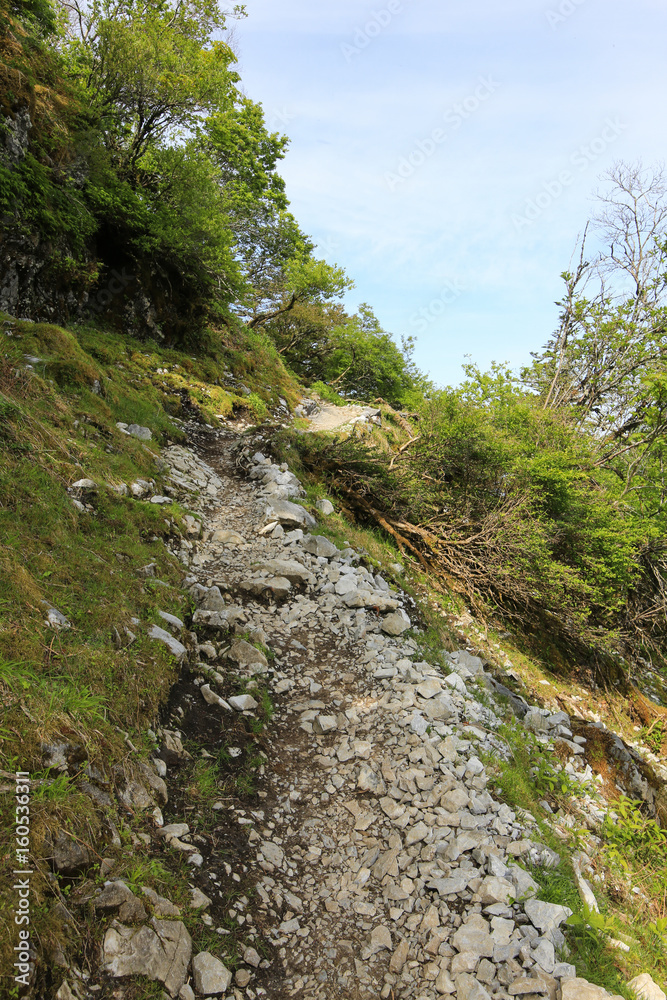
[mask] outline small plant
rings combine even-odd
[[[590,936],[597,941],[600,935],[608,936],[614,933],[614,923],[610,918],[603,914],[584,906],[581,912],[572,914],[566,921],[567,925],[584,934]]]
[[[614,805],[615,817],[609,811],[605,817],[601,832],[606,841],[605,852],[609,860],[615,860],[626,871],[631,870],[626,856],[632,853],[633,859],[650,862],[657,855],[663,855],[667,846],[667,832],[662,829],[655,820],[648,817],[641,811],[641,802],[622,796]]]
[[[651,726],[643,728],[640,734],[641,738],[651,751],[657,754],[661,753],[666,734],[665,729],[665,723],[663,719],[657,719]]]

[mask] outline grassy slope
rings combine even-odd
[[[104,770],[128,763],[124,732],[137,748],[149,748],[146,732],[176,676],[173,661],[161,644],[146,638],[144,626],[159,622],[158,610],[183,615],[185,598],[179,588],[184,568],[163,542],[184,532],[183,515],[188,512],[177,503],[159,506],[118,495],[110,485],[142,478],[161,482],[158,447],[184,438],[173,418],[190,417],[195,409],[204,423],[217,424],[216,414],[246,413],[262,418],[281,396],[294,404],[299,390],[268,343],[261,336],[238,333],[235,339],[199,355],[164,349],[83,327],[74,332],[47,325],[13,321],[0,315],[0,768],[5,771],[28,770],[40,781],[41,743],[66,740],[83,745],[90,763]],[[32,849],[38,854],[46,831],[66,825],[87,843],[94,837],[97,822],[88,800],[65,780],[35,786]],[[47,952],[61,932],[62,921],[49,915],[49,890],[45,875],[34,880],[37,931]],[[99,488],[92,501],[94,512],[79,512],[66,489],[82,477],[94,480]],[[60,610],[72,623],[72,629],[57,632],[46,626],[44,601]],[[154,439],[148,445],[116,429],[117,420],[151,427]],[[111,629],[129,626],[138,639],[128,650],[116,650]],[[11,886],[12,857],[5,848],[0,857],[2,887]],[[0,965],[7,970],[13,933],[0,933]],[[153,562],[164,587],[141,577],[136,571]],[[10,831],[10,801],[4,797],[2,828]],[[2,899],[0,926],[12,918]],[[250,397],[239,389],[242,383],[252,390]],[[26,369],[27,356],[40,359]]]

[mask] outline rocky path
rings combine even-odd
[[[426,662],[410,629],[415,615],[405,594],[365,567],[358,553],[312,533],[317,522],[295,502],[301,486],[286,467],[277,467],[251,442],[240,448],[237,438],[221,435],[206,453],[211,469],[201,477],[216,484],[205,504],[204,540],[183,550],[190,571],[185,583],[196,602],[191,634],[179,635],[190,648],[190,665],[172,699],[156,761],[172,792],[156,835],[165,851],[183,851],[191,866],[193,890],[202,920],[218,935],[237,934],[243,961],[232,978],[212,948],[184,963],[168,992],[185,1000],[205,996],[370,1000],[437,1000],[506,1000],[518,996],[556,1000],[595,1000],[608,994],[576,977],[575,967],[561,960],[562,925],[570,910],[538,899],[539,886],[522,865],[552,866],[559,859],[539,841],[532,816],[519,816],[491,792],[484,761],[505,753],[493,700],[493,684],[478,656],[464,649]],[[210,836],[190,836],[194,806],[177,786],[183,741],[197,734],[204,758],[226,753],[234,761],[261,747],[258,790],[252,799],[223,798],[214,806],[220,821]],[[543,740],[556,734],[578,747],[567,716],[537,710]],[[202,467],[187,449],[173,448],[163,456],[187,485]],[[276,711],[267,730],[253,738],[263,688],[268,690]],[[251,889],[223,913],[233,882]],[[126,966],[107,953],[106,972],[118,976]]]
[[[310,431],[328,431],[339,430],[343,428],[351,428],[354,424],[373,422],[379,419],[380,411],[376,408],[351,404],[342,406],[338,406],[321,401],[310,415],[305,409],[303,415],[308,415]]]

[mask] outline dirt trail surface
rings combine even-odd
[[[319,411],[310,418],[310,431],[332,431],[361,422],[365,423],[370,419],[377,417],[380,412],[377,408],[352,405],[338,406],[322,402]]]
[[[262,441],[223,434],[211,438],[202,454],[217,476],[216,496],[207,498],[203,538],[183,553],[189,574],[184,582],[195,602],[190,632],[177,632],[190,651],[157,737],[170,796],[153,839],[165,856],[179,852],[187,858],[191,886],[207,900],[200,916],[216,940],[233,935],[240,961],[233,976],[208,956],[187,956],[169,991],[184,1000],[213,993],[238,1000],[259,998],[435,1000],[442,996],[468,1000],[506,1000],[515,995],[577,997],[574,967],[557,959],[568,909],[533,899],[540,887],[516,861],[552,866],[558,858],[536,839],[532,817],[520,817],[490,794],[483,758],[507,752],[493,731],[501,722],[492,709],[477,702],[478,680],[492,686],[482,661],[465,649],[442,657],[442,665],[425,661],[414,638],[405,636],[417,616],[406,595],[364,567],[359,554],[309,532],[317,523],[296,501],[301,486],[285,466],[277,467],[258,450]],[[217,759],[224,775],[244,775],[254,760],[256,787],[222,793],[212,807],[215,818],[203,826],[182,777],[194,763]],[[112,950],[102,958],[108,975],[118,975],[130,931],[115,925]],[[541,738],[572,738],[567,715],[542,720]],[[201,459],[180,447],[164,456],[186,478]],[[268,691],[276,712],[265,730],[257,725],[263,688]]]

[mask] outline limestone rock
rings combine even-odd
[[[180,908],[164,897],[159,896],[151,887],[142,887],[142,892],[151,903],[154,917],[160,919],[180,918],[181,914]]]
[[[483,906],[491,905],[495,903],[507,903],[510,896],[514,895],[514,884],[505,878],[490,876],[484,879],[478,890]]]
[[[390,635],[395,636],[401,635],[411,627],[411,623],[405,611],[399,610],[385,617],[381,623],[382,631]]]
[[[232,530],[227,530],[219,529],[214,531],[211,540],[212,542],[226,545],[227,546],[234,546],[245,545],[246,543],[245,539],[238,533]]]
[[[311,528],[317,525],[316,519],[306,511],[301,505],[285,500],[273,500],[267,509],[267,518],[278,522],[285,526],[294,527],[306,527]]]
[[[251,947],[246,947],[243,953],[243,961],[247,964],[255,968],[258,968],[261,962],[261,957],[255,949]]]
[[[126,431],[128,434],[144,441],[150,441],[152,438],[152,431],[148,428],[133,423],[127,426]]]
[[[193,909],[199,909],[206,910],[211,905],[212,901],[207,895],[197,888],[193,888],[191,891],[190,907]]]
[[[335,716],[319,715],[313,720],[313,731],[321,735],[338,730],[338,724]]]
[[[232,981],[232,974],[226,968],[221,961],[208,952],[201,952],[192,959],[192,967],[196,992],[204,996],[210,996],[226,993]]]
[[[392,941],[391,934],[388,928],[383,925],[378,925],[373,930],[371,934],[371,939],[369,951],[369,957],[383,950],[392,951]]]
[[[268,666],[268,660],[263,652],[244,640],[235,640],[227,654],[230,659],[242,666],[246,666],[259,665],[263,667]]]
[[[147,919],[147,914],[143,905],[126,884],[121,881],[117,881],[108,884],[94,900],[93,905],[96,911],[110,912],[116,910],[120,920],[129,923],[141,922]]]
[[[390,972],[397,974],[401,972],[407,960],[409,951],[409,942],[405,938],[400,941],[390,960],[389,966]]]
[[[639,1000],[667,1000],[666,994],[654,981],[648,973],[644,973],[634,978],[627,984],[630,989],[634,991]]]
[[[284,853],[281,847],[269,841],[264,841],[261,845],[261,852],[266,861],[278,868],[282,867],[284,859]]]
[[[327,516],[333,514],[335,509],[333,505],[329,500],[325,499],[320,499],[315,504],[316,508],[322,515]]]
[[[472,975],[465,973],[456,976],[455,980],[457,1000],[491,1000],[490,995],[481,983],[476,980]]]
[[[267,572],[276,577],[284,577],[294,584],[306,582],[312,582],[314,579],[310,571],[301,563],[296,560],[276,559],[271,559],[257,565],[256,569]]]
[[[258,707],[258,703],[252,696],[245,694],[232,697],[228,700],[230,705],[234,710],[241,712],[254,710]]]
[[[562,1000],[606,1000],[611,996],[607,991],[580,978],[575,978],[567,981],[562,984]],[[615,995],[611,1000],[621,1000],[623,999]]]
[[[200,606],[201,610],[215,612],[222,612],[226,610],[226,606],[220,590],[217,586],[211,586],[208,590]]]
[[[66,876],[70,876],[78,874],[90,864],[90,854],[86,847],[80,844],[69,836],[64,830],[60,830],[55,840],[47,842],[48,857],[52,860],[55,868],[58,872]]]
[[[321,535],[307,535],[304,539],[302,544],[304,549],[308,552],[318,557],[325,557],[329,559],[338,554],[339,550],[330,540]]]
[[[529,899],[524,904],[524,909],[532,924],[540,931],[545,934],[560,926],[573,912],[567,907],[556,904],[547,903],[536,899]]]
[[[417,686],[416,689],[417,693],[424,699],[431,699],[442,693],[442,685],[440,681],[435,678],[429,678]]]
[[[134,975],[143,975],[152,980],[161,982],[172,996],[176,996],[185,982],[192,949],[191,937],[181,921],[159,920],[153,918],[150,923],[139,928],[130,928],[114,920],[105,934],[102,951],[102,965],[105,972],[115,978]]]
[[[453,934],[451,940],[452,945],[460,952],[471,951],[480,957],[492,958],[494,951],[494,942],[489,930],[489,926],[484,918],[477,914],[474,915]]]
[[[176,658],[180,660],[185,657],[187,651],[185,646],[171,635],[170,633],[156,625],[154,625],[148,633],[149,637],[162,642]]]
[[[226,710],[229,710],[231,706],[231,701],[228,702],[211,689],[210,685],[206,684],[201,686],[200,691],[207,704],[212,705],[216,705]]]

